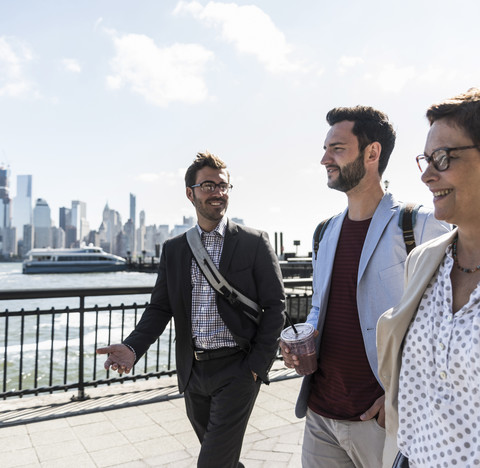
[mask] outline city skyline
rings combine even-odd
[[[432,197],[421,181],[414,157],[423,151],[428,125],[424,114],[429,105],[479,84],[480,64],[477,60],[477,18],[480,13],[480,3],[473,0],[460,0],[454,4],[446,0],[387,2],[377,0],[333,2],[277,0],[197,1],[115,0],[72,2],[22,0],[0,4],[0,161],[10,166],[13,175],[33,174],[35,198],[45,198],[57,219],[59,208],[77,199],[87,203],[90,226],[98,228],[105,203],[118,210],[126,221],[129,211],[129,193],[135,193],[137,210],[145,210],[148,224],[176,224],[185,216],[194,216],[194,209],[185,197],[184,173],[198,151],[208,150],[226,160],[234,184],[227,216],[244,218],[245,224],[268,231],[272,241],[275,232],[283,232],[285,249],[292,252],[294,240],[300,240],[299,253],[309,252],[314,228],[322,220],[345,209],[345,195],[327,188],[325,171],[320,164],[327,127],[324,115],[335,106],[371,105],[387,112],[397,132],[397,144],[384,177],[396,199],[432,206]],[[461,20],[453,20],[456,11],[461,12]]]
[[[58,209],[58,224],[52,215],[52,209],[46,199],[40,197],[35,199],[32,195],[33,178],[31,174],[15,176],[13,180],[17,180],[16,189],[12,189],[12,177],[11,168],[0,164],[0,258],[23,257],[33,248],[68,248],[91,244],[102,248],[106,251],[123,257],[158,256],[164,241],[184,232],[194,224],[193,217],[183,217],[183,224],[174,224],[172,228],[167,224],[158,223],[146,225],[146,211],[140,210],[137,214],[135,194],[129,193],[129,216],[124,223],[120,213],[106,204],[102,212],[102,221],[98,226],[90,226],[87,216],[87,204],[80,200],[71,200],[69,208],[65,202]],[[242,220],[235,220],[242,224]]]

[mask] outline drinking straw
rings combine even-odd
[[[291,326],[295,334],[297,335],[298,333],[295,327],[293,322],[290,317],[287,311],[285,311],[285,314],[288,322]]]

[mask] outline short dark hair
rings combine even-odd
[[[359,143],[359,151],[363,151],[368,145],[374,142],[379,142],[381,147],[378,170],[381,177],[386,168],[391,154],[395,145],[396,133],[386,114],[371,107],[361,105],[353,107],[340,107],[330,110],[327,114],[326,119],[330,126],[343,121],[350,121],[354,122],[353,133],[357,138]]]
[[[432,105],[427,111],[426,115],[431,126],[436,121],[440,119],[447,119],[455,125],[464,129],[475,144],[480,144],[480,89],[474,87],[465,92],[454,97]]]
[[[196,180],[196,175],[198,171],[205,167],[210,167],[216,169],[226,169],[227,167],[224,161],[207,151],[203,153],[197,153],[196,157],[192,164],[188,168],[185,175],[185,183],[187,188],[195,184]],[[230,180],[230,176],[227,170],[228,180]]]

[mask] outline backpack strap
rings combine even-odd
[[[315,261],[317,258],[317,254],[319,247],[319,245],[323,237],[324,233],[325,230],[333,216],[320,222],[316,228],[314,234],[314,246],[313,246],[315,257]]]
[[[402,229],[407,256],[416,246],[413,229],[416,223],[416,219],[418,211],[422,205],[421,204],[407,203],[403,203],[400,212],[398,225]],[[321,242],[326,228],[333,217],[330,217],[320,222],[316,228],[314,234],[314,243],[313,247],[316,261],[320,242]]]
[[[422,205],[411,203],[403,203],[400,212],[398,226],[402,228],[404,241],[407,254],[408,255],[416,246],[413,227],[414,228],[416,221],[416,217],[419,209]]]

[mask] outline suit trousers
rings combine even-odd
[[[243,439],[250,415],[260,388],[260,379],[255,380],[248,365],[246,354],[241,352],[221,358],[194,362],[191,375],[185,391],[185,399],[187,415],[201,444],[197,465],[198,468],[236,468],[242,466],[239,462]]]

